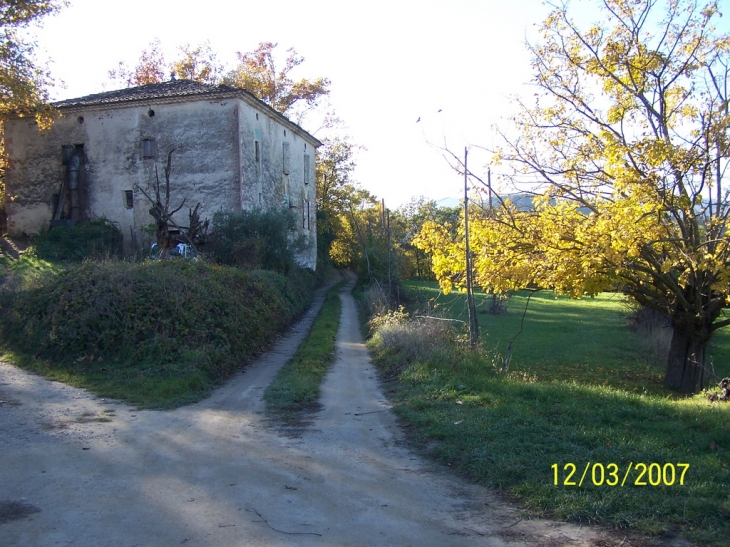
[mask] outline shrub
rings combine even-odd
[[[364,288],[360,300],[361,306],[364,312],[367,317],[375,318],[379,316],[383,316],[387,314],[389,306],[388,299],[385,293],[379,285],[375,284],[371,284]]]
[[[272,271],[245,272],[237,268],[179,259],[136,263],[114,260],[87,262],[68,269],[39,288],[16,294],[6,310],[2,328],[5,345],[11,349],[44,358],[53,363],[69,365],[78,370],[88,370],[98,366],[97,362],[123,361],[147,368],[145,374],[204,374],[209,380],[225,377],[247,358],[260,350],[307,307],[314,284],[314,275],[298,275],[296,282]]]
[[[213,215],[213,227],[208,240],[207,249],[214,260],[221,264],[234,265],[248,269],[264,269],[287,273],[296,266],[295,256],[307,247],[302,236],[293,240],[292,236],[297,224],[293,214],[287,208],[278,210],[258,210],[237,212],[221,211]]]
[[[470,349],[463,334],[458,332],[453,322],[436,318],[411,318],[401,306],[398,310],[383,312],[370,318],[368,326],[372,335],[368,344],[383,363],[388,362],[385,373],[387,378],[395,378],[407,367],[415,363],[427,363],[431,360],[453,362],[464,359],[482,358],[481,347],[477,352]]]
[[[79,262],[87,258],[100,258],[121,255],[123,236],[117,224],[103,217],[98,219],[80,223],[75,226],[63,226],[44,231],[35,238],[34,245],[37,256],[43,260],[68,261]]]

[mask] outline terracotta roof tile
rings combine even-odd
[[[149,99],[167,98],[226,93],[238,94],[243,93],[251,95],[247,91],[231,86],[206,84],[190,80],[173,80],[155,84],[151,84],[89,95],[83,97],[65,100],[53,103],[56,108],[86,106],[119,103]]]

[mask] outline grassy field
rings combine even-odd
[[[628,329],[625,315],[627,311],[623,295],[616,293],[604,293],[592,298],[573,300],[563,296],[556,299],[551,291],[541,291],[532,295],[525,315],[527,292],[517,293],[509,299],[507,314],[494,316],[486,313],[491,297],[482,293],[476,293],[482,342],[488,349],[504,354],[509,340],[517,335],[522,322],[522,332],[515,338],[509,369],[514,376],[530,378],[539,381],[577,382],[583,385],[607,386],[639,393],[670,395],[662,386],[664,366],[654,362],[651,346],[636,333]],[[466,321],[467,315],[464,296],[457,293],[442,295],[436,283],[412,281],[406,284],[406,289],[422,303],[428,302],[432,311]],[[708,360],[716,375],[715,385],[722,378],[730,375],[730,328],[717,334],[711,344]]]
[[[730,545],[730,477],[728,456],[730,403],[709,403],[705,394],[689,398],[676,397],[661,386],[663,368],[653,363],[652,353],[640,336],[627,328],[621,296],[608,294],[586,300],[554,299],[551,292],[533,294],[520,335],[515,339],[508,375],[495,373],[495,352],[504,352],[508,340],[519,332],[527,295],[514,295],[504,316],[478,315],[486,349],[475,355],[458,345],[435,347],[423,358],[409,358],[410,353],[383,342],[385,338],[376,334],[370,344],[399,415],[427,453],[475,480],[510,494],[535,513],[581,522],[596,523],[644,534],[669,537],[678,533],[696,542],[714,545]],[[407,288],[432,310],[450,317],[466,319],[463,295],[441,295],[434,283],[409,283]],[[710,352],[717,376],[730,375],[728,334],[720,332]]]
[[[335,341],[340,319],[341,305],[339,293],[344,281],[329,289],[322,307],[307,337],[298,348],[290,363],[283,367],[265,391],[264,396],[267,410],[287,422],[296,422],[302,412],[313,409],[319,399],[321,382],[333,361],[335,352]]]

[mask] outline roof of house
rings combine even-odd
[[[318,139],[246,90],[228,85],[212,85],[191,80],[177,79],[164,82],[99,93],[52,103],[54,107],[61,109],[83,109],[89,107],[107,107],[118,108],[128,106],[140,102],[147,103],[151,102],[160,103],[183,102],[188,100],[209,99],[236,97],[266,113],[286,125],[310,138],[317,147],[321,144]]]

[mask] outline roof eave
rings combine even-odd
[[[139,99],[133,98],[110,102],[102,102],[87,104],[61,104],[69,101],[60,101],[56,103],[51,103],[51,106],[64,113],[72,113],[98,110],[121,109],[139,105],[170,104],[199,101],[204,101],[237,98],[261,112],[274,118],[290,130],[298,134],[316,148],[322,145],[322,142],[298,125],[245,90],[239,90],[215,92],[173,96],[146,97]]]

